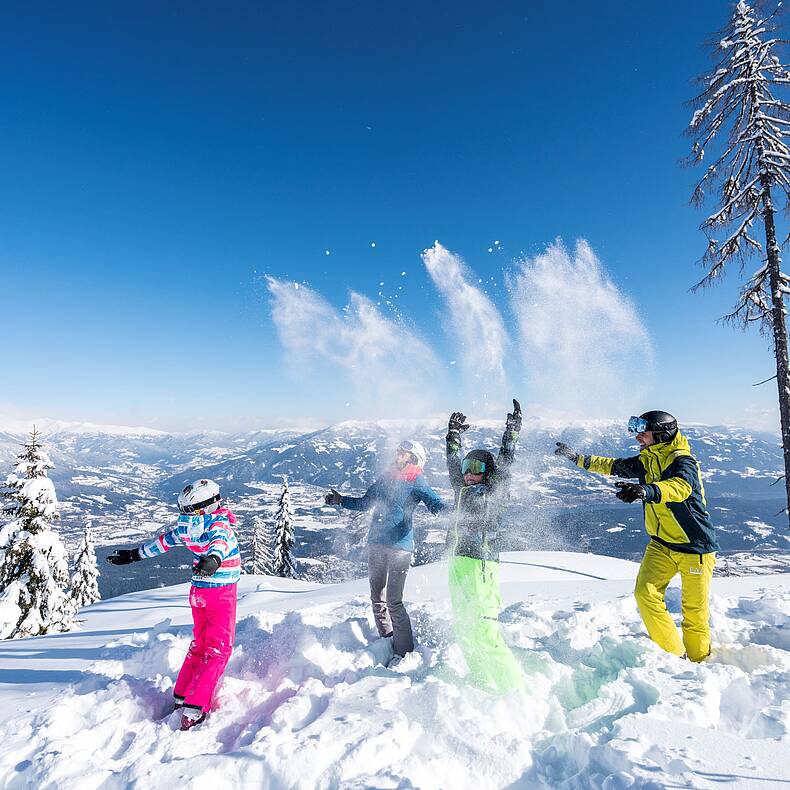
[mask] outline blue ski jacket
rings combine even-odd
[[[362,497],[341,496],[341,507],[354,511],[374,510],[368,534],[368,543],[381,544],[408,551],[414,551],[413,516],[414,510],[420,502],[424,503],[431,513],[436,514],[446,507],[438,495],[427,483],[420,467],[410,465],[401,470],[395,470],[389,475],[374,482]]]

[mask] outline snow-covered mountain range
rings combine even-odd
[[[426,478],[445,498],[450,496],[444,460],[444,426],[438,422],[345,422],[306,432],[271,430],[232,434],[217,432],[177,434],[145,429],[54,423],[39,425],[56,468],[51,472],[61,505],[61,529],[68,544],[74,545],[85,521],[92,520],[98,543],[107,546],[140,541],[169,523],[176,514],[175,497],[182,485],[203,475],[218,480],[230,505],[242,518],[242,534],[251,514],[271,516],[283,475],[289,477],[296,514],[297,554],[304,559],[307,576],[342,578],[364,542],[365,518],[323,507],[323,492],[331,485],[346,493],[361,493],[390,462],[395,445],[403,438],[419,439],[429,449]],[[639,507],[622,505],[614,498],[612,480],[582,472],[552,454],[558,439],[584,452],[618,456],[635,455],[636,446],[620,423],[602,421],[562,428],[537,420],[526,421],[515,461],[509,517],[513,549],[578,550],[581,546],[603,554],[634,559],[645,544]],[[781,474],[782,458],[776,437],[735,427],[692,425],[684,429],[701,464],[710,508],[725,552],[748,552],[790,549],[781,484],[771,486]],[[439,557],[446,524],[417,510],[421,544],[418,554],[424,560]],[[464,436],[465,446],[497,448],[502,426],[488,422],[473,426]],[[16,424],[12,430],[0,430],[0,470],[9,467],[25,435]],[[184,558],[163,560],[177,570]],[[760,568],[769,568],[773,556],[768,553]]]

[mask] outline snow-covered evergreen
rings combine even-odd
[[[252,550],[252,573],[262,575],[271,575],[273,571],[273,537],[272,532],[268,527],[266,522],[261,516],[254,516],[253,521]]]
[[[294,543],[293,524],[293,514],[287,478],[284,478],[282,489],[275,521],[275,541],[273,565],[273,570],[276,575],[283,577],[294,578],[295,574],[291,552]]]
[[[9,518],[0,531],[0,638],[31,636],[70,629],[74,622],[74,605],[67,591],[69,580],[66,552],[59,535],[51,526],[59,516],[54,486],[46,472],[54,467],[47,454],[41,449],[40,436],[34,428],[15,466],[15,471],[7,477],[2,495],[7,502],[2,511]]]
[[[86,526],[75,560],[74,570],[71,583],[71,594],[75,607],[78,609],[96,602],[101,598],[98,586],[99,571],[95,551],[90,521]]]
[[[790,206],[790,104],[785,100],[790,82],[790,69],[780,61],[779,51],[788,43],[776,33],[779,6],[771,13],[763,13],[766,3],[759,6],[760,12],[743,0],[734,5],[728,25],[716,37],[716,64],[712,71],[698,79],[704,88],[692,103],[697,107],[688,130],[694,141],[690,163],[702,163],[709,145],[719,148],[694,191],[693,202],[701,205],[712,191],[717,208],[700,226],[709,240],[704,262],[708,270],[699,287],[719,281],[728,267],[742,269],[746,257],[757,253],[759,264],[741,288],[739,299],[727,320],[746,328],[756,323],[771,339],[775,356],[784,458],[786,494],[790,516],[790,364],[788,357],[785,298],[790,292],[790,278],[782,270],[776,222]],[[755,224],[762,226],[761,240],[752,228]]]

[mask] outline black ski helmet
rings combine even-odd
[[[677,435],[678,429],[676,418],[667,412],[660,410],[650,410],[639,416],[647,422],[647,430],[653,432],[656,443],[662,443],[670,441]]]
[[[483,483],[488,483],[492,477],[496,472],[496,462],[493,455],[489,451],[481,449],[475,449],[466,454],[464,460],[471,459],[481,461],[485,463],[485,470],[483,473]]]

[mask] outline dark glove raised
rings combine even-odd
[[[451,414],[448,423],[448,432],[456,432],[461,433],[467,430],[471,426],[466,422],[467,418],[462,412],[455,412]]]
[[[325,504],[327,505],[338,506],[342,504],[342,495],[333,488],[331,488],[329,493],[325,494]]]
[[[522,426],[522,414],[519,402],[515,399],[513,399],[513,409],[512,413],[508,413],[506,419],[506,430],[512,431],[516,433],[520,433]]]
[[[221,562],[219,558],[214,555],[209,554],[201,557],[194,567],[194,570],[197,575],[207,577],[213,575],[220,566]]]
[[[555,455],[564,457],[577,464],[578,454],[574,450],[564,443],[560,442],[556,442]]]
[[[138,547],[134,549],[119,549],[107,556],[106,561],[111,564],[116,565],[126,565],[143,559],[141,558]]]
[[[616,493],[617,498],[626,503],[632,503],[638,500],[647,500],[647,491],[645,487],[640,484],[625,482],[616,482],[615,487],[619,489]]]

